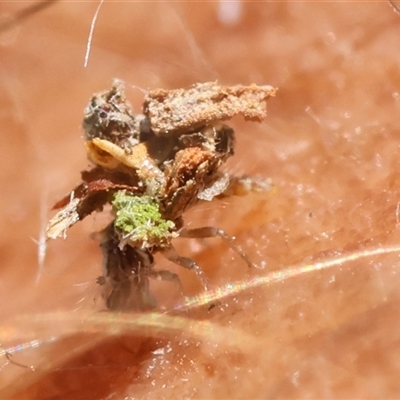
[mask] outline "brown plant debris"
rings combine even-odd
[[[145,97],[143,112],[151,122],[153,132],[157,135],[166,135],[187,130],[192,130],[200,126],[229,119],[236,115],[243,115],[246,120],[260,121],[266,117],[266,110],[265,103],[268,98],[275,95],[276,89],[271,86],[258,86],[254,84],[247,86],[242,85],[230,86],[222,86],[214,82],[197,83],[188,89],[180,89],[172,90],[158,89],[149,91]]]

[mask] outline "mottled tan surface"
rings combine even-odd
[[[175,132],[194,128],[202,125],[230,119],[237,115],[243,115],[245,119],[260,122],[266,117],[265,103],[268,98],[275,95],[276,90],[270,86],[260,87],[254,84],[247,86],[242,85],[228,86],[220,86],[215,81],[196,84],[187,88],[182,88],[173,90],[159,89],[151,90],[145,95],[144,113],[150,120],[154,132],[158,135],[170,135]]]
[[[28,399],[185,398],[201,399],[262,398],[397,398],[400,394],[400,266],[397,246],[400,239],[398,208],[400,199],[399,122],[400,96],[400,19],[385,2],[354,3],[244,3],[240,18],[235,25],[225,26],[218,18],[218,3],[145,3],[109,1],[100,10],[88,67],[83,68],[86,39],[97,3],[64,2],[57,5],[0,38],[1,165],[0,234],[1,343],[4,349],[38,339],[39,347],[18,350],[12,360],[36,367],[36,372],[9,363],[0,372],[0,398]],[[202,265],[215,288],[237,281],[246,283],[243,291],[221,300],[224,309],[200,309],[178,319],[167,317],[111,319],[107,313],[94,313],[103,306],[95,279],[101,272],[101,257],[95,241],[88,236],[105,225],[105,217],[90,218],[71,229],[68,239],[49,242],[45,266],[39,270],[35,241],[43,231],[50,206],[79,182],[79,171],[88,167],[80,127],[84,108],[93,93],[107,89],[115,76],[130,84],[126,94],[139,111],[145,89],[160,87],[175,88],[218,79],[221,84],[267,84],[280,88],[276,97],[268,102],[268,119],[261,124],[233,121],[238,137],[237,153],[229,162],[229,172],[270,176],[275,184],[274,192],[219,201],[196,208],[185,217],[189,227],[216,225],[235,235],[256,263],[266,262],[265,269],[249,271],[243,261],[218,240],[202,241],[176,240],[180,253],[194,258]],[[364,250],[394,247],[393,253],[357,256],[320,271],[314,267],[299,275],[248,289],[251,278],[267,276],[270,272],[285,271],[300,263],[325,262]],[[160,304],[169,309],[180,302],[179,294],[172,283],[158,283],[152,288]],[[187,294],[199,294],[200,286],[194,275],[159,259],[159,267],[179,271]],[[1,13],[24,6],[16,2],[0,4]],[[43,343],[53,336],[54,344]]]

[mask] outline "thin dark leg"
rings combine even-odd
[[[247,255],[240,246],[235,244],[235,238],[230,236],[224,231],[220,229],[213,227],[201,227],[203,228],[190,229],[182,228],[179,233],[179,237],[192,238],[201,238],[220,237],[227,242],[231,248],[235,250],[248,265],[250,267],[254,267],[254,264],[250,260]]]
[[[204,272],[201,268],[196,262],[189,258],[183,257],[178,254],[175,248],[171,245],[168,249],[162,250],[162,254],[169,260],[187,269],[192,270],[196,273],[200,280],[204,289],[206,290],[210,290],[210,286],[207,278]]]
[[[150,278],[158,280],[173,282],[179,289],[180,293],[184,298],[184,292],[182,283],[178,275],[170,271],[166,270],[154,270],[147,272],[147,276]]]

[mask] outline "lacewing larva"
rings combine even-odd
[[[94,165],[92,169],[82,172],[82,183],[53,207],[59,210],[49,223],[47,229],[48,238],[66,237],[67,230],[73,225],[95,211],[101,211],[105,204],[112,205],[113,219],[99,235],[101,248],[104,257],[103,274],[97,281],[103,286],[107,307],[111,310],[145,310],[155,307],[156,301],[149,289],[149,278],[174,281],[183,292],[179,276],[169,271],[154,268],[154,253],[159,252],[171,261],[195,272],[198,276],[205,290],[209,289],[209,283],[201,267],[194,260],[179,255],[172,244],[173,239],[180,237],[194,238],[221,237],[252,267],[251,262],[243,250],[223,230],[213,227],[190,229],[184,228],[183,215],[186,210],[200,201],[210,201],[218,197],[249,193],[255,190],[266,190],[269,186],[268,180],[256,180],[249,177],[235,177],[221,172],[220,168],[234,152],[235,138],[233,129],[221,122],[239,114],[250,120],[261,121],[266,115],[266,99],[275,95],[276,89],[270,86],[249,85],[223,86],[213,82],[195,84],[191,88],[170,90],[158,89],[148,91],[144,99],[143,114],[135,115],[125,95],[123,83],[115,79],[110,89],[93,95],[85,111],[83,125],[87,155]]]

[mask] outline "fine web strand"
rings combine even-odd
[[[100,9],[105,0],[101,0],[97,8],[92,20],[89,33],[86,50],[84,61],[84,67],[86,68],[88,64],[91,49],[91,45],[95,26]]]

